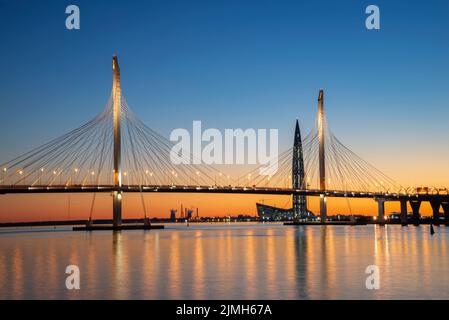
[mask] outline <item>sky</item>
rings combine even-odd
[[[191,128],[193,120],[201,120],[205,128],[279,128],[280,150],[289,148],[292,144],[295,119],[299,118],[303,135],[312,128],[316,114],[316,101],[319,89],[324,88],[327,118],[334,134],[351,149],[403,185],[449,186],[449,127],[446,122],[449,117],[449,62],[449,2],[443,1],[133,1],[0,1],[0,115],[0,163],[81,125],[100,112],[107,101],[112,85],[111,58],[114,53],[119,55],[123,91],[130,106],[147,125],[167,137],[174,128]],[[179,207],[181,203],[199,207],[204,214],[255,213],[254,201],[261,201],[260,196],[244,197],[221,196],[213,199],[209,196],[166,196],[147,198],[150,211],[159,216],[168,216],[170,207]],[[66,216],[67,196],[1,196],[0,201],[0,220],[57,218]],[[81,19],[80,30],[67,30],[65,8],[71,4],[79,5]],[[365,7],[375,3],[380,9],[380,30],[367,30]],[[71,207],[74,216],[86,216],[87,201],[73,195]],[[373,215],[376,210],[373,202],[354,202],[351,210]],[[129,195],[127,216],[137,215],[139,202]],[[104,205],[98,204],[98,216],[109,216],[109,202],[105,196]],[[330,212],[348,212],[347,205],[336,200]],[[272,197],[265,202],[279,205],[289,200],[284,197]]]

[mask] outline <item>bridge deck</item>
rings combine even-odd
[[[308,190],[285,188],[233,186],[201,186],[185,185],[181,186],[167,185],[150,185],[146,186],[130,185],[124,185],[119,190],[123,192],[137,193],[135,192],[158,193],[195,193],[218,194],[256,194],[279,195],[294,195],[292,194],[311,196],[317,196],[324,195],[327,197],[369,198],[375,199],[379,198],[393,201],[404,199],[402,200],[416,199],[426,201],[437,199],[444,201],[449,201],[449,194],[433,194],[427,193],[409,194],[370,192],[331,190],[324,191],[313,189],[306,189]],[[101,185],[97,186],[91,185],[76,185],[68,186],[64,185],[44,186],[37,186],[18,185],[14,186],[0,186],[0,194],[30,194],[53,193],[88,193],[109,192],[118,191],[118,189],[111,185]]]

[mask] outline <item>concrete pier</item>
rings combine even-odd
[[[385,199],[376,199],[376,201],[378,205],[378,223],[380,224],[384,224],[385,222]]]
[[[401,224],[402,226],[406,226],[408,225],[407,216],[407,201],[405,200],[400,200],[400,208],[401,216],[400,214]]]
[[[449,202],[442,202],[441,205],[443,209],[444,213],[445,223],[446,226],[449,226]]]
[[[420,215],[419,211],[421,204],[421,200],[411,200],[409,201],[412,208],[413,215],[412,218],[413,224],[416,226],[418,226],[420,221]]]
[[[439,211],[441,204],[442,203],[438,200],[431,200],[430,203],[432,208],[433,214],[433,222],[435,225],[439,225],[440,223],[439,215]]]

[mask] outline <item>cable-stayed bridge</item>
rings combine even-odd
[[[113,86],[111,95],[102,112],[80,127],[66,134],[0,165],[0,194],[51,193],[89,193],[108,192],[113,194],[113,220],[115,228],[121,226],[122,197],[125,192],[202,193],[292,195],[294,216],[301,217],[307,210],[307,196],[320,196],[320,219],[324,222],[327,216],[326,197],[371,198],[378,202],[378,222],[384,222],[384,201],[397,201],[401,202],[401,219],[403,224],[407,224],[407,202],[411,204],[415,224],[419,222],[419,210],[422,201],[429,201],[433,209],[434,223],[439,224],[439,209],[443,208],[446,224],[449,224],[449,197],[447,188],[404,187],[364,160],[344,145],[330,130],[324,113],[324,91],[320,91],[318,99],[318,112],[315,127],[303,139],[297,121],[293,148],[281,152],[276,163],[277,168],[272,175],[261,175],[261,166],[235,178],[212,165],[173,163],[170,158],[173,143],[144,124],[132,111],[122,94],[118,58],[113,56]],[[183,153],[182,157],[192,160],[193,155]]]

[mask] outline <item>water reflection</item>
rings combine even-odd
[[[293,227],[265,224],[200,224],[187,227],[183,225],[171,225],[165,230],[85,233],[63,232],[42,232],[0,233],[0,299],[18,299],[27,298],[52,299],[56,298],[71,299],[88,298],[123,299],[295,299],[364,299],[395,298],[410,299],[433,298],[449,299],[449,262],[448,255],[449,228],[438,227],[434,236],[429,235],[427,226],[418,227],[384,226],[303,226]],[[81,290],[66,290],[65,285],[65,267],[71,264],[79,265],[81,273]],[[366,267],[373,264],[379,266],[381,275],[381,290],[369,290],[365,288]]]

